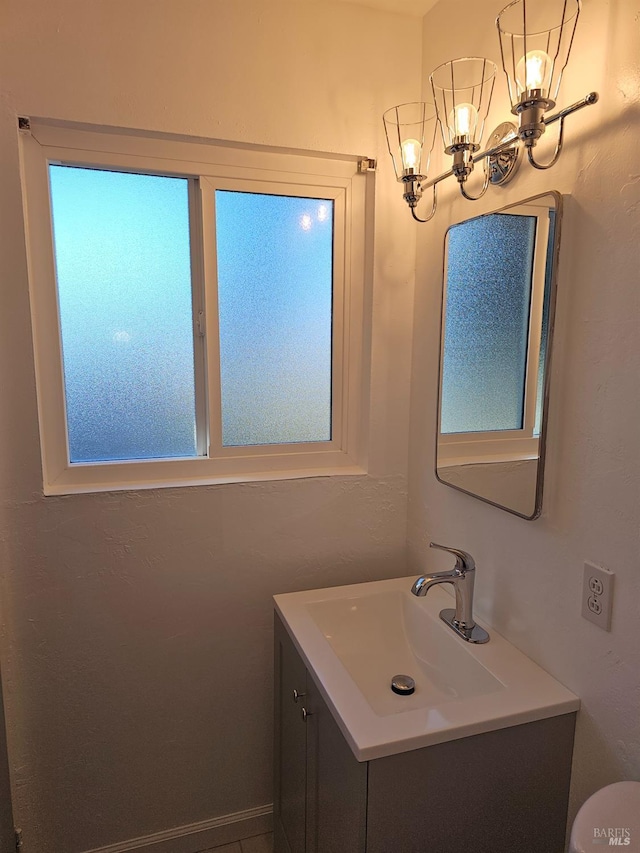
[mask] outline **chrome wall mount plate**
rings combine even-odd
[[[489,175],[489,183],[494,186],[505,185],[514,177],[522,160],[523,147],[519,141],[516,124],[512,122],[503,122],[494,130],[487,141],[487,149],[494,148],[513,140],[513,145],[504,148],[498,152],[490,155],[484,160],[484,166]]]

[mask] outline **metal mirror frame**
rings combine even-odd
[[[549,191],[514,202],[476,217],[472,217],[453,224],[446,229],[444,242],[440,318],[440,348],[437,416],[435,443],[434,470],[438,482],[526,520],[534,520],[540,516],[542,509],[550,389],[553,343],[556,314],[557,286],[560,241],[563,215],[563,195],[557,191]],[[549,292],[548,334],[544,360],[544,381],[542,395],[542,413],[539,439],[534,510],[532,514],[528,515],[442,479],[438,472],[438,447],[440,434],[443,384],[444,352],[444,341],[446,302],[447,249],[449,231],[453,228],[470,221],[483,218],[490,215],[506,212],[510,209],[534,202],[549,196],[553,197],[555,204],[555,218]]]

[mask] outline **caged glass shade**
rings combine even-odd
[[[523,100],[544,100],[546,109],[552,108],[556,103],[564,70],[568,62],[581,6],[580,0],[547,0],[543,3],[524,0],[514,0],[499,13],[496,22],[499,36],[503,69],[507,77],[512,112],[518,113]]]
[[[384,113],[383,118],[389,152],[392,158],[397,181],[425,180],[428,174],[435,135],[436,121],[436,112],[433,105],[425,102],[412,102],[393,107]]]
[[[475,57],[466,57],[446,62],[436,68],[430,76],[430,80],[446,153],[451,154],[456,147],[463,147],[475,151],[479,149],[491,101],[497,68],[495,64],[487,59]]]

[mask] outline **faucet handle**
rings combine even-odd
[[[473,557],[468,553],[464,551],[439,544],[434,542],[430,542],[430,547],[438,549],[453,554],[456,558],[456,569],[463,573],[474,571],[476,567]]]

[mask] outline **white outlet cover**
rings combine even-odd
[[[604,568],[585,561],[584,568],[582,595],[582,616],[606,631],[610,631],[614,579],[616,574]]]

